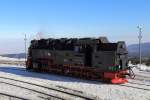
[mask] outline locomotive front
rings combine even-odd
[[[133,78],[134,76],[134,74],[130,67],[128,65],[128,53],[125,42],[124,41],[120,41],[116,43],[111,43],[107,41],[108,42],[102,42],[97,44],[96,47],[97,48],[95,52],[93,52],[93,66],[103,71],[103,78],[106,80],[112,81],[110,82],[115,84],[119,83],[125,83],[129,81],[126,78],[127,75]]]

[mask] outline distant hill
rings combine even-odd
[[[131,45],[130,45],[127,47],[129,52],[129,56],[136,57],[140,56],[139,55],[139,44],[133,44]],[[150,42],[146,42],[148,43],[142,43],[141,46],[142,56],[145,57],[150,57]]]
[[[19,59],[24,58],[25,58],[25,53],[20,53],[16,54],[6,54],[0,55],[0,56],[12,58],[21,58]]]

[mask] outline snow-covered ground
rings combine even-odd
[[[24,61],[26,60],[22,58],[22,59],[13,58],[5,57],[0,56],[0,60],[9,61]]]
[[[143,65],[137,65],[137,68],[142,71],[149,71],[150,73],[150,66],[148,66],[141,64]]]
[[[150,72],[143,70],[145,71],[141,71],[141,68],[137,67],[138,68],[134,68],[134,71],[137,76],[137,78],[139,74],[141,79],[143,76],[143,80],[137,80],[129,79],[129,83],[124,84],[120,85],[107,84],[105,83],[93,81],[84,80],[75,78],[67,77],[58,75],[50,74],[39,73],[26,71],[24,67],[25,66],[5,65],[0,65],[0,77],[5,77],[23,80],[34,83],[39,84],[46,86],[50,86],[70,88],[70,89],[84,92],[85,93],[90,95],[99,97],[99,99],[106,100],[150,100],[150,81],[144,81],[144,77],[146,77],[146,80],[150,80]],[[1,79],[0,80],[0,92],[14,94],[21,96],[25,96],[25,98],[31,98],[34,100],[40,100],[39,95],[42,96],[44,95],[37,93],[36,93],[32,91],[28,91],[24,89],[20,88],[16,88],[9,85],[7,85],[3,83],[1,83],[1,81],[5,81]],[[45,91],[48,93],[52,93],[45,90],[42,90],[40,91]],[[41,90],[38,88],[39,87],[33,87],[38,89],[36,90]],[[25,87],[29,87],[31,86],[27,86]],[[150,68],[145,68],[148,69]]]

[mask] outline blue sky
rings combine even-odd
[[[150,33],[150,19],[149,21],[150,15],[150,0],[0,0],[0,43],[1,47],[0,48],[0,54],[4,53],[8,53],[23,52],[24,48],[23,41],[23,34],[26,33],[28,37],[28,42],[35,37],[38,32],[42,32],[44,37],[92,37],[107,36],[109,40],[114,42],[116,41],[123,40],[127,42],[127,44],[138,43],[137,34],[138,36],[136,27],[138,24],[143,26],[143,42],[149,42]]]

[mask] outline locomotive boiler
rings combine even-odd
[[[93,80],[99,80],[108,81],[115,84],[128,82],[126,78],[126,74],[127,75],[131,76],[130,69],[128,66],[128,53],[125,42],[121,41],[114,43],[109,42],[107,38],[105,37],[100,37],[98,38],[65,38],[55,39],[53,38],[36,40],[32,40],[28,51],[27,67],[25,68],[28,70],[32,70],[42,72],[55,73],[65,75],[78,77]]]

